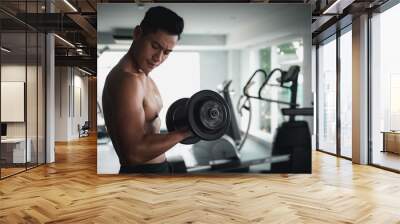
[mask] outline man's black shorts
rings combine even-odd
[[[172,170],[169,163],[166,161],[165,161],[161,163],[150,164],[134,165],[121,165],[119,173],[121,174],[138,173],[151,173],[164,174],[168,174],[172,173]]]

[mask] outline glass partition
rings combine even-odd
[[[341,155],[348,158],[352,158],[352,37],[351,26],[340,36],[340,151]]]
[[[336,154],[336,138],[336,96],[337,92],[336,87],[336,79],[337,75],[336,68],[336,36],[332,36],[327,42],[320,45],[318,49],[318,102],[319,106],[318,113],[318,149],[327,152]]]
[[[45,162],[45,68],[44,70],[46,54],[45,49],[45,35],[35,28],[28,25],[18,19],[24,17],[28,13],[45,13],[44,5],[45,1],[0,1],[0,7],[6,11],[0,11],[0,37],[1,55],[0,59],[1,103],[0,107],[1,113],[1,131],[2,135],[0,147],[0,178],[6,177],[36,166]],[[6,13],[10,11],[15,13]]]
[[[1,88],[1,119],[3,130],[1,144],[1,156],[2,166],[1,175],[4,177],[26,170],[26,162],[30,162],[31,152],[29,149],[30,142],[26,140],[27,134],[26,111],[26,95],[27,87],[26,83],[27,71],[26,60],[27,56],[26,47],[26,34],[24,30],[23,32],[2,32],[1,37]]]

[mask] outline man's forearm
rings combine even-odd
[[[139,163],[143,163],[155,158],[163,153],[164,153],[170,149],[179,142],[188,137],[188,132],[184,131],[177,131],[164,134],[148,134],[144,136],[142,142],[135,147],[134,157],[133,159]]]

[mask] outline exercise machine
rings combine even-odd
[[[241,116],[244,110],[249,111],[249,122],[245,133],[241,135],[233,108],[229,88],[231,81],[225,82],[221,92],[231,113],[231,122],[225,133],[221,138],[211,141],[200,141],[193,145],[193,154],[198,164],[194,167],[186,167],[182,159],[173,161],[176,167],[180,167],[175,171],[192,173],[197,172],[249,172],[250,166],[264,164],[271,164],[271,169],[262,170],[265,173],[311,173],[311,137],[308,125],[305,121],[299,121],[295,119],[298,115],[307,116],[312,116],[313,108],[298,108],[297,99],[298,75],[300,70],[300,66],[293,66],[287,71],[279,69],[274,69],[268,74],[262,69],[256,70],[247,82],[243,89],[243,93],[238,102],[237,109]],[[240,152],[247,138],[251,120],[252,111],[251,100],[260,100],[268,102],[281,104],[290,106],[282,109],[282,114],[289,117],[288,121],[283,122],[277,130],[273,143],[271,156],[260,158],[247,160],[243,159]],[[290,90],[290,102],[267,98],[262,96],[262,92],[265,87],[274,88],[278,87]],[[258,94],[256,97],[248,93],[250,88],[254,83],[253,79],[258,72],[264,75],[264,81],[258,90]],[[269,84],[269,80],[278,72],[281,74],[277,79],[279,85],[273,84]]]
[[[289,120],[282,123],[278,128],[275,135],[272,148],[272,156],[286,155],[290,155],[290,160],[278,163],[271,164],[271,170],[266,172],[277,173],[311,173],[311,136],[307,122],[296,120],[296,116],[313,116],[313,108],[298,108],[297,99],[298,75],[301,67],[295,65],[290,67],[288,71],[285,71],[278,68],[273,70],[267,75],[265,71],[261,69],[255,71],[248,81],[243,89],[243,95],[245,99],[245,102],[251,99],[261,100],[267,102],[287,105],[290,107],[281,109],[283,115],[289,116]],[[274,99],[270,99],[262,96],[263,89],[267,87],[274,88],[278,87],[290,90],[290,102],[282,101]],[[264,74],[264,81],[258,91],[258,96],[249,95],[249,88],[254,83],[253,79],[258,72]],[[272,76],[278,72],[282,75],[277,78],[279,85],[268,83]]]

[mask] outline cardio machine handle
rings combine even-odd
[[[255,83],[253,80],[255,76],[258,72],[260,72],[264,74],[264,78],[267,79],[268,79],[266,72],[262,69],[257,69],[259,70],[256,70],[243,88],[243,95],[245,95],[247,97],[253,97],[255,96],[251,96],[248,92],[249,88]]]
[[[279,68],[275,68],[277,69],[274,69],[270,72],[265,80],[262,84],[260,88],[259,87],[258,95],[261,99],[262,98],[261,93],[263,89],[264,89],[267,84],[269,80],[276,71],[278,71],[282,74],[285,72]],[[281,86],[282,88],[282,84],[281,82]]]

